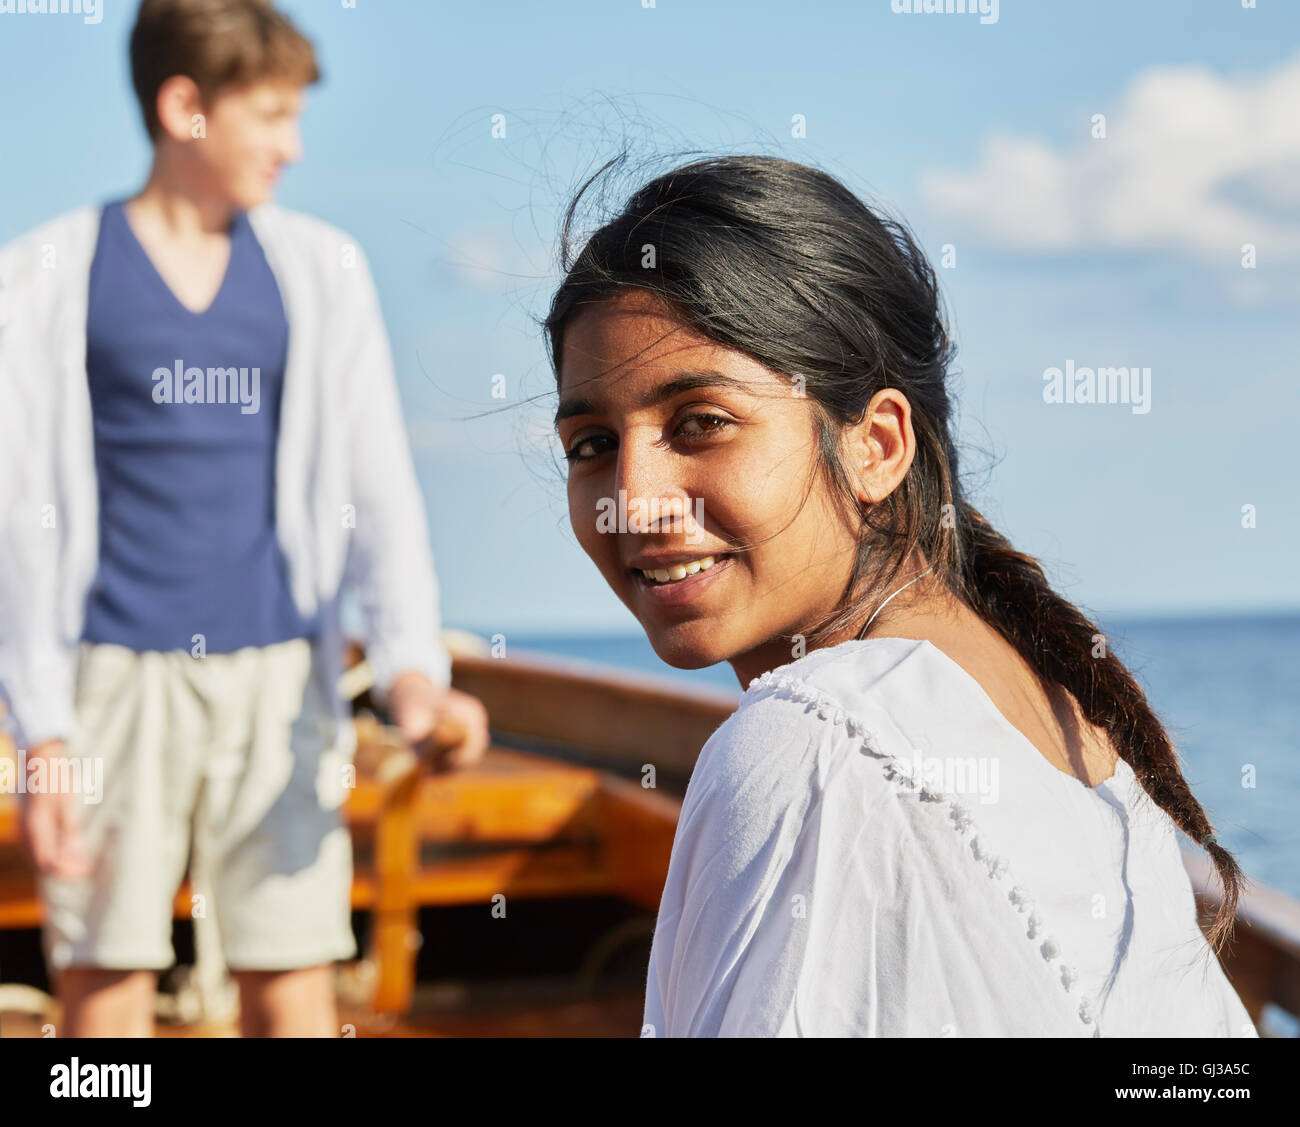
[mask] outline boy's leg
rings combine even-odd
[[[280,972],[241,971],[232,973],[239,985],[241,1035],[247,1037],[334,1037],[340,1034],[334,987],[334,970],[331,963],[314,967]]]
[[[334,745],[333,707],[314,665],[311,643],[300,639],[228,655],[221,679],[210,682],[213,731],[208,773],[195,830],[195,848],[204,852],[196,867],[210,886],[225,960],[240,988],[242,1028],[251,1036],[339,1036],[332,963],[356,955],[350,915],[352,868],[351,843],[342,808],[348,792],[344,776],[352,756]]]
[[[95,967],[65,967],[59,975],[58,994],[63,1010],[61,1035],[67,1037],[151,1037],[154,1031],[153,1003],[157,987],[157,972],[107,970]]]
[[[83,780],[98,780],[97,794],[83,782],[86,801],[76,805],[93,868],[85,880],[40,875],[37,882],[44,909],[43,942],[46,958],[64,1013],[60,1036],[150,1036],[156,975],[175,961],[170,942],[173,898],[184,871],[188,844],[188,812],[196,794],[193,749],[198,742],[199,700],[169,673],[163,654],[138,654],[121,646],[84,644],[80,651],[76,692],[76,729],[67,742],[66,754],[81,764]]]

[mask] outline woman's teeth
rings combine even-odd
[[[669,583],[679,581],[696,574],[700,571],[710,569],[715,563],[715,559],[712,555],[701,559],[671,566],[665,569],[644,570],[640,571],[646,578],[659,583]]]

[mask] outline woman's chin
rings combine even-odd
[[[667,664],[678,669],[695,669],[704,668],[728,660],[731,650],[719,646],[716,629],[710,631],[704,623],[694,622],[665,630],[647,631],[647,638],[658,657]]]

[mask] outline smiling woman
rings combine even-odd
[[[741,155],[691,162],[646,184],[573,255],[572,226],[591,179],[569,207],[561,242],[565,272],[545,325],[560,398],[555,424],[567,458],[570,517],[578,540],[668,664],[691,669],[728,661],[749,691],[701,752],[683,806],[651,955],[645,1022],[649,1034],[1054,1035],[1255,1035],[1255,1029],[1212,954],[1230,934],[1241,875],[1182,776],[1176,752],[1137,684],[1092,621],[1051,589],[1037,561],[1017,551],[967,502],[959,477],[946,375],[953,355],[934,272],[903,223],[881,217],[828,174],[786,160]],[[1175,826],[1208,849],[1226,889],[1207,945],[1176,844]],[[990,765],[1001,778],[997,797],[967,810],[959,778],[987,777]],[[613,504],[646,506],[655,519],[612,529],[599,518]]]

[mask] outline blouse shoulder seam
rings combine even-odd
[[[754,703],[762,699],[782,699],[805,706],[802,710],[836,726],[842,726],[850,738],[862,738],[871,745],[873,755],[883,758],[884,752],[879,750],[879,741],[874,731],[859,715],[826,692],[814,686],[804,678],[785,674],[767,672],[754,680],[747,691],[742,706]]]

